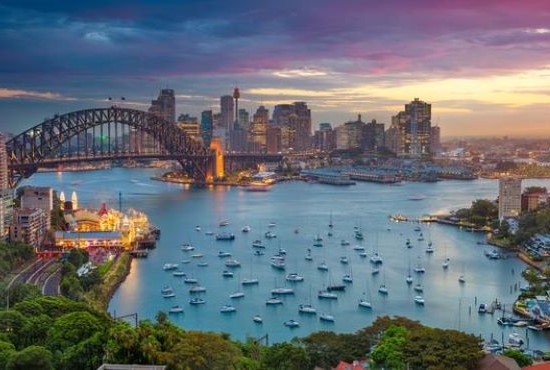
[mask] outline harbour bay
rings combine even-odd
[[[132,262],[131,272],[112,299],[109,311],[121,315],[137,312],[140,319],[153,319],[159,310],[167,311],[176,303],[184,307],[185,313],[170,316],[174,323],[187,329],[227,332],[234,338],[260,337],[268,333],[270,341],[280,341],[322,330],[352,332],[368,325],[379,315],[401,315],[435,327],[458,329],[488,338],[492,334],[499,340],[514,331],[529,339],[531,348],[547,350],[550,346],[545,332],[527,332],[522,328],[502,328],[495,323],[501,313],[479,315],[476,306],[497,299],[510,309],[524,282],[520,274],[525,265],[515,258],[488,260],[483,253],[493,247],[478,244],[485,236],[438,224],[420,225],[424,241],[418,241],[419,232],[413,230],[419,224],[390,222],[388,215],[398,213],[415,216],[445,212],[470,205],[473,200],[480,198],[494,199],[497,194],[497,182],[493,180],[451,181],[389,185],[362,183],[347,187],[291,182],[277,184],[268,192],[247,192],[235,187],[190,188],[180,185],[151,181],[150,177],[158,175],[161,170],[115,168],[108,170],[88,172],[40,173],[26,180],[24,184],[51,186],[58,191],[77,191],[81,204],[98,209],[103,201],[113,208],[118,208],[118,194],[122,192],[122,208],[132,207],[145,212],[162,233],[160,241],[147,259],[137,259]],[[178,263],[181,270],[198,280],[207,290],[199,295],[207,301],[204,305],[189,306],[189,288],[182,279],[163,269],[164,263]],[[333,282],[341,283],[343,274],[353,275],[353,283],[347,284],[345,292],[337,292],[338,300],[318,300],[317,292]],[[218,257],[219,251],[227,251],[242,264],[234,270],[234,278],[222,278],[222,271],[226,269],[223,258]],[[271,290],[278,287],[292,287],[295,294],[282,297],[283,305],[265,306]],[[280,247],[286,250],[286,271],[274,269],[269,261]],[[424,286],[425,306],[415,305],[413,287],[418,281]],[[422,276],[413,272],[414,283],[410,286],[404,282],[410,266],[422,265],[427,271]],[[373,276],[370,258],[377,250],[383,259],[379,273]],[[298,314],[298,305],[310,303],[317,308],[318,316]],[[255,239],[261,239],[266,246],[264,255],[255,255],[252,246]],[[160,292],[164,285],[173,286],[176,297],[164,300]],[[233,232],[235,241],[215,241],[216,232]],[[284,277],[293,271],[305,277],[303,282],[287,282]],[[358,307],[358,300],[367,296],[374,306],[371,310]],[[258,277],[259,285],[240,286],[240,279]],[[220,308],[229,302],[237,308],[236,312],[222,315]],[[318,315],[322,313],[331,313],[336,322],[320,322]],[[365,236],[363,241],[354,240],[354,227],[360,227]],[[238,300],[231,300],[228,295],[241,289],[246,295]],[[313,247],[313,239],[318,233],[323,239],[323,247]],[[301,326],[291,329],[282,323],[291,319],[298,321]],[[183,252],[180,245],[187,242],[196,248],[191,252]],[[384,282],[389,291],[387,296],[380,295],[377,290]],[[548,181],[528,180],[525,185],[548,185]],[[369,256],[364,258],[353,248],[362,245]],[[434,253],[425,253],[428,240],[433,241]],[[263,234],[269,230],[277,234],[276,238],[266,239]],[[316,269],[323,260],[329,266],[326,272]],[[448,270],[441,267],[446,256],[451,260]],[[262,315],[263,324],[252,321],[254,315]],[[312,261],[305,260],[307,248],[311,249]],[[415,194],[423,194],[423,200],[409,200]],[[246,224],[252,229],[248,234],[240,231]],[[193,253],[203,253],[203,258],[190,258]],[[342,256],[348,257],[349,264],[339,263]],[[459,284],[458,276],[465,275],[465,284]],[[218,227],[221,220],[228,220],[228,226]],[[406,248],[406,239],[411,239],[412,248]],[[350,241],[348,246],[341,246],[342,239]],[[329,229],[330,217],[335,227]]]

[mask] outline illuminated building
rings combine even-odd
[[[71,196],[72,210],[74,211],[78,209],[78,200],[77,195],[75,191],[73,191]]]
[[[500,220],[510,217],[517,217],[521,211],[521,184],[522,180],[519,178],[506,177],[499,179],[499,183],[498,212],[499,210],[498,216]]]
[[[275,154],[280,153],[282,149],[281,146],[281,128],[277,127],[268,126],[266,133],[266,145],[267,153],[271,154]]]
[[[173,124],[176,120],[175,111],[175,94],[173,89],[162,89],[159,94],[156,100],[152,100],[151,105],[148,111],[162,118],[168,122]]]
[[[314,148],[323,151],[330,151],[336,148],[336,131],[332,129],[331,123],[319,123],[319,130],[314,132]]]
[[[43,209],[37,208],[33,209],[25,208],[15,209],[13,215],[13,221],[10,230],[10,241],[14,241],[23,242],[37,248],[41,245],[49,227],[48,217]]]
[[[221,120],[220,126],[224,128],[228,131],[233,130],[234,116],[234,106],[233,97],[230,95],[225,95],[220,97]]]
[[[431,126],[430,143],[430,149],[432,153],[432,154],[437,155],[441,153],[442,151],[440,137],[441,139],[441,131],[439,126],[433,126],[432,128]]]
[[[274,107],[273,116],[273,122],[274,126],[280,128],[281,132],[281,146],[283,151],[304,151],[310,149],[311,135],[311,112],[305,102],[295,102],[292,104],[279,104]]]
[[[239,129],[240,127],[239,118],[239,114],[238,101],[240,97],[240,92],[238,87],[235,87],[233,94],[235,105],[234,112],[235,110],[235,119],[234,124],[232,129]]]
[[[249,126],[250,123],[249,114],[246,110],[247,109],[240,108],[238,111],[238,118],[239,126],[243,129],[247,130]]]
[[[394,137],[398,139],[398,142],[394,149],[396,154],[400,156],[421,157],[431,155],[430,143],[431,129],[431,105],[416,98],[405,106],[405,110],[392,117],[392,124]]]
[[[340,126],[336,127],[336,148],[340,150],[361,149],[363,148],[363,136],[365,125],[361,118],[360,113],[356,121],[349,121]]]
[[[8,235],[9,225],[11,222],[13,198],[13,191],[9,188],[8,167],[8,159],[5,144],[5,137],[0,133],[0,239],[5,239]]]
[[[200,134],[203,140],[204,146],[209,147],[212,139],[213,133],[213,126],[214,126],[212,110],[206,110],[201,113]]]
[[[253,120],[249,126],[248,135],[248,140],[250,144],[250,150],[253,152],[265,152],[267,143],[267,130],[269,122],[269,112],[264,106],[260,106],[256,112],[253,116]]]

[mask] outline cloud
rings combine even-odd
[[[64,96],[58,93],[48,92],[43,92],[22,90],[18,89],[0,88],[0,99],[27,98],[39,99],[52,100],[77,100],[72,97]]]

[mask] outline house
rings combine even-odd
[[[368,369],[369,367],[369,361],[367,360],[361,360],[357,361],[357,360],[350,363],[348,363],[344,361],[340,361],[338,364],[333,370],[361,370]]]
[[[529,366],[523,367],[522,370],[550,370],[550,363],[549,361],[545,361],[545,362],[540,363]]]
[[[515,360],[508,357],[497,355],[492,354],[488,354],[479,362],[477,370],[522,370],[517,364]]]

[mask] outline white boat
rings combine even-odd
[[[185,278],[184,281],[185,284],[194,284],[198,283],[198,279],[194,278],[192,278],[188,277],[190,278]]]
[[[380,271],[377,267],[373,267],[371,271],[371,275],[377,275]]]
[[[263,323],[263,320],[261,316],[259,315],[255,315],[253,318],[253,322],[260,324]]]
[[[195,249],[191,244],[187,243],[186,243],[182,245],[181,250],[184,251],[191,251]]]
[[[407,275],[406,279],[406,283],[408,284],[412,284],[413,280],[412,276],[410,275],[411,274]]]
[[[205,300],[201,298],[196,297],[194,298],[189,299],[189,303],[193,305],[204,304],[206,302]]]
[[[215,237],[217,241],[231,241],[235,240],[235,235],[232,233],[227,233],[223,232],[225,233],[220,233],[216,234],[216,237]]]
[[[272,228],[276,226],[276,223],[274,222],[272,222],[267,225],[269,226],[267,227]]]
[[[310,254],[312,253],[307,253],[305,257],[305,260],[310,261],[314,260],[313,259],[312,255]]]
[[[268,231],[263,235],[268,239],[276,238],[276,234],[274,232]]]
[[[170,313],[183,313],[184,311],[183,307],[179,305],[174,305],[167,311]]]
[[[227,257],[231,257],[232,255],[231,253],[224,251],[219,251],[218,253],[218,257],[223,258]]]
[[[208,263],[206,262],[201,262],[196,265],[199,267],[207,267],[208,265]]]
[[[189,259],[184,259],[180,262],[183,264],[187,264],[191,262],[191,260]]]
[[[367,252],[365,251],[361,252],[359,254],[360,257],[365,258],[368,256]]]
[[[213,231],[206,231],[205,234],[206,235],[210,236],[215,234],[214,233]]]
[[[304,281],[304,277],[300,275],[297,273],[290,273],[286,275],[286,280],[292,282],[300,282]]]
[[[175,271],[171,274],[176,277],[181,277],[186,276],[186,273],[182,271]]]
[[[425,268],[419,265],[418,266],[414,268],[414,272],[417,273],[425,273],[426,269],[425,271]]]
[[[223,305],[220,310],[221,313],[228,313],[235,312],[236,310],[236,308],[234,306],[230,305]]]
[[[163,266],[163,270],[165,271],[174,270],[178,268],[178,264],[176,263],[165,263]]]
[[[242,228],[242,232],[247,233],[251,231],[251,227],[249,225],[246,225]]]
[[[170,293],[173,292],[173,288],[169,286],[165,286],[161,289],[161,293],[164,294]]]
[[[372,304],[368,301],[362,298],[359,301],[358,305],[361,307],[370,309],[372,308]]]
[[[365,247],[364,247],[360,245],[355,245],[353,248],[353,250],[360,251],[365,251]]]
[[[458,279],[459,283],[463,284],[464,283],[466,282],[464,275],[460,275]]]
[[[349,246],[350,244],[351,243],[347,240],[341,240],[340,244],[342,245],[340,246]]]
[[[511,347],[517,348],[522,346],[525,342],[521,336],[518,333],[514,332],[508,335],[508,345]]]
[[[419,292],[423,292],[423,287],[419,282],[418,285],[417,283],[413,289],[415,290],[413,291]]]
[[[428,246],[425,251],[425,252],[431,254],[429,253],[433,253],[435,249],[430,245],[428,245]]]
[[[345,274],[342,279],[342,281],[347,283],[351,283],[353,282],[353,278],[351,274]]]
[[[318,298],[321,299],[338,299],[338,298],[337,294],[326,291],[319,291],[318,294]]]
[[[176,296],[174,292],[167,292],[169,293],[164,293],[162,294],[163,298],[172,298]]]
[[[234,275],[234,273],[230,271],[225,270],[222,272],[222,276],[225,277],[233,277]]]
[[[422,200],[426,198],[426,196],[420,193],[417,193],[408,197],[409,200],[417,201]]]
[[[245,296],[245,293],[241,291],[240,291],[233,293],[229,295],[230,300],[231,299],[235,299],[242,298]]]
[[[243,278],[241,282],[242,285],[252,285],[259,284],[259,280],[256,278]]]
[[[315,308],[309,304],[303,304],[299,305],[299,313],[306,314],[315,315],[317,312]]]
[[[389,292],[385,285],[383,284],[379,287],[378,291],[380,294],[387,295]]]
[[[284,259],[272,259],[271,262],[271,266],[274,268],[281,270],[285,270],[286,266],[286,263]]]
[[[335,320],[333,315],[326,313],[322,313],[324,314],[320,314],[319,317],[320,321],[330,322],[334,322]]]
[[[192,254],[191,257],[194,258],[202,258],[204,255],[201,253],[194,253],[196,254]]]
[[[424,305],[425,302],[423,297],[419,295],[418,295],[414,297],[414,302],[419,305]]]
[[[265,303],[267,304],[265,305],[276,305],[283,304],[283,301],[280,299],[276,297],[270,297],[272,298],[268,298]]]
[[[324,262],[323,262],[317,266],[317,269],[321,271],[328,271],[328,265]]]
[[[298,322],[294,320],[288,320],[284,322],[284,324],[285,326],[293,328],[296,327],[300,326],[299,322]]]
[[[196,231],[201,231],[201,227],[197,225],[195,228]]]
[[[222,227],[229,225],[229,221],[227,220],[223,220],[219,222],[219,226]]]
[[[195,286],[194,286],[189,289],[189,293],[193,294],[194,293],[199,293],[206,292],[206,288],[202,286],[197,286],[199,285]]]
[[[238,260],[234,259],[229,259],[225,261],[225,266],[228,267],[232,267],[232,268],[236,267],[240,267],[241,265],[241,264]]]
[[[347,256],[344,256],[340,257],[340,263],[344,264],[348,264],[349,262],[349,260]]]
[[[449,258],[445,258],[444,263],[443,261],[442,266],[445,270],[446,269],[448,268],[450,263],[450,259]]]
[[[289,295],[294,294],[294,290],[291,288],[279,287],[271,290],[271,294],[274,295]]]

